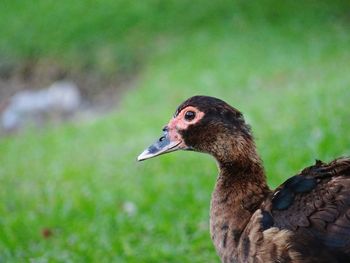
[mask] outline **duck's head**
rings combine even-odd
[[[219,99],[213,97],[203,96],[195,96],[188,99],[179,106],[173,117],[163,129],[164,134],[153,144],[146,149],[138,157],[139,162],[162,154],[178,150],[189,150],[208,153],[214,156],[220,162],[225,162],[225,158],[238,158],[244,154],[248,154],[249,144],[253,144],[249,126],[245,124],[244,118],[241,112]]]

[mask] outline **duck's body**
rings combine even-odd
[[[250,172],[242,174],[231,172],[225,172],[221,170],[212,198],[211,211],[211,234],[216,248],[223,262],[350,262],[350,158],[340,158],[328,164],[319,162],[290,179],[274,191],[268,190],[264,181],[246,180],[250,177],[255,178]],[[243,182],[236,179],[241,177]]]
[[[212,197],[210,217],[210,229],[212,239],[222,262],[350,262],[350,158],[340,158],[328,164],[317,161],[315,165],[305,169],[298,175],[289,179],[273,192],[267,185],[262,163],[256,151],[255,145],[249,128],[245,123],[241,113],[224,102],[214,98],[202,96],[195,96],[181,104],[174,117],[164,129],[165,135],[140,155],[139,161],[164,153],[180,149],[194,150],[211,154],[216,158],[220,171]]]

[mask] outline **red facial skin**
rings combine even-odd
[[[201,120],[204,116],[204,112],[203,112],[192,106],[188,106],[181,110],[178,114],[178,115],[171,119],[167,126],[168,130],[168,134],[170,141],[179,141],[180,143],[178,147],[179,149],[183,149],[187,148],[187,146],[184,142],[184,141],[179,132],[181,130],[185,130],[191,125],[195,124]],[[192,111],[196,114],[195,115],[194,119],[190,120],[185,120],[185,115],[187,111]]]

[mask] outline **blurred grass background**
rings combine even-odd
[[[260,1],[133,1],[38,1],[34,4],[27,1],[5,1],[0,4],[0,53],[2,64],[44,59],[54,60],[71,69],[92,70],[106,74],[134,74],[138,80],[136,86],[124,95],[117,110],[101,118],[84,123],[66,124],[60,127],[28,131],[20,135],[0,139],[0,262],[219,262],[210,239],[208,227],[209,200],[217,172],[215,163],[209,156],[186,152],[175,153],[142,163],[136,163],[136,156],[160,135],[161,128],[170,118],[178,105],[187,97],[198,94],[212,95],[221,98],[242,111],[251,125],[268,175],[269,183],[273,188],[304,167],[313,163],[315,158],[328,161],[338,156],[350,154],[350,107],[350,5],[348,1]]]

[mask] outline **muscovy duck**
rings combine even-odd
[[[163,129],[164,135],[138,156],[139,161],[177,150],[191,150],[210,154],[218,161],[219,173],[211,201],[210,222],[211,237],[222,262],[346,262],[350,262],[350,158],[342,157],[328,163],[319,161],[289,179],[273,191],[268,187],[262,162],[257,152],[250,128],[246,123],[241,112],[219,99],[206,96],[194,96],[182,103],[171,120]]]

